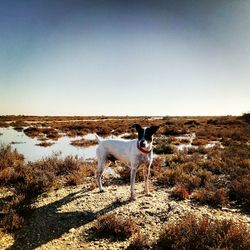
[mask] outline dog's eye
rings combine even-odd
[[[148,141],[152,141],[152,135],[145,133],[145,139]]]

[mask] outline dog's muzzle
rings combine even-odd
[[[139,142],[139,146],[143,148],[146,146],[146,141],[144,140],[140,140]]]
[[[141,141],[137,141],[137,145],[138,151],[139,149],[142,153],[147,154],[151,153],[152,149],[148,150],[144,149],[145,146],[144,144],[144,147],[140,146],[141,145]],[[144,142],[145,144],[145,141]]]

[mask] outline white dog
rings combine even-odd
[[[134,192],[135,184],[135,179],[137,170],[141,164],[147,166],[147,173],[144,177],[145,181],[145,191],[146,195],[150,195],[149,191],[148,182],[149,177],[150,173],[150,169],[153,159],[153,144],[152,146],[153,134],[158,130],[159,126],[152,126],[148,128],[142,128],[140,125],[136,124],[132,126],[137,129],[138,135],[138,139],[129,140],[117,139],[104,139],[102,140],[96,135],[99,144],[97,148],[96,152],[98,163],[96,174],[97,183],[99,188],[100,192],[104,191],[101,180],[101,177],[105,167],[105,162],[108,160],[115,161],[113,160],[118,160],[123,162],[129,164],[131,170],[130,175],[131,195],[130,199],[135,201],[135,190]]]

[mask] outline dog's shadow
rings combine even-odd
[[[52,240],[60,238],[63,234],[67,232],[72,228],[77,228],[86,224],[94,220],[99,216],[111,211],[118,207],[122,206],[128,203],[128,201],[118,202],[116,201],[103,208],[96,212],[88,211],[58,212],[58,210],[61,206],[69,203],[74,200],[79,198],[79,197],[87,195],[84,191],[77,191],[79,192],[72,193],[63,198],[59,200],[44,206],[34,209],[32,213],[26,220],[23,227],[19,230],[14,233],[14,244],[7,250],[22,249],[29,250],[34,249]]]

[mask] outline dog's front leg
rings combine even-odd
[[[135,180],[136,176],[137,168],[136,166],[132,166],[131,168],[130,177],[131,193],[131,195],[130,200],[133,201],[136,199],[135,194]]]
[[[151,196],[151,193],[149,191],[149,183],[150,171],[151,165],[150,163],[147,169],[147,172],[144,176],[145,188],[145,192],[147,196]]]

